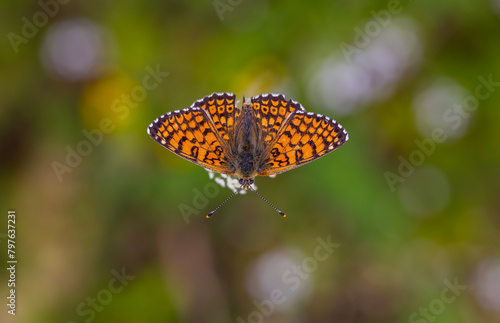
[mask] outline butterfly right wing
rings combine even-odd
[[[263,94],[251,98],[251,100],[257,122],[260,126],[263,142],[262,141],[263,146],[267,146],[273,142],[282,126],[290,115],[292,113],[296,111],[305,111],[301,104],[293,100],[286,100],[283,94]]]
[[[186,109],[170,112],[158,118],[150,124],[147,131],[152,139],[172,152],[181,157],[205,168],[223,174],[231,175],[234,174],[234,168],[228,161],[227,155],[228,150],[226,145],[221,138],[210,119],[206,111],[198,107],[191,107]]]
[[[275,141],[270,145],[261,162],[263,166],[259,176],[267,176],[281,173],[310,162],[331,152],[343,145],[349,138],[348,133],[339,123],[334,120],[322,115],[310,112],[301,111],[297,111],[290,115]]]

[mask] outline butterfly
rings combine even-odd
[[[152,139],[175,154],[185,159],[212,171],[227,175],[236,175],[241,185],[240,189],[250,189],[256,176],[268,176],[282,173],[310,162],[335,150],[344,144],[349,137],[345,129],[336,121],[326,116],[306,111],[301,104],[293,100],[286,100],[284,94],[262,94],[248,99],[244,97],[241,109],[237,107],[236,96],[232,93],[213,93],[196,101],[188,108],[169,112],[159,117],[150,124],[147,131]],[[273,206],[282,216],[286,215]],[[218,208],[206,216],[211,216]],[[267,203],[271,204],[261,196]]]

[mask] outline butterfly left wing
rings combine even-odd
[[[329,153],[338,148],[348,140],[348,135],[344,128],[334,120],[324,116],[303,110],[294,111],[289,117],[274,141],[271,144],[266,151],[261,162],[263,166],[258,176],[267,176],[284,172],[312,161]]]
[[[158,118],[148,126],[148,133],[151,138],[175,154],[187,160],[213,171],[224,174],[234,174],[234,169],[228,162],[227,157],[228,149],[215,128],[206,111],[198,107],[191,107],[186,109],[170,112]]]
[[[221,138],[228,144],[236,121],[241,111],[236,106],[236,96],[232,93],[215,93],[215,92],[207,96],[194,102],[191,107],[199,107],[206,111],[214,125]]]

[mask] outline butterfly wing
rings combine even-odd
[[[213,171],[229,175],[234,174],[234,168],[228,163],[227,156],[228,149],[226,145],[223,141],[206,111],[199,107],[192,106],[186,109],[170,112],[158,118],[148,126],[148,133],[151,138],[175,154],[187,160]]]
[[[240,113],[240,110],[236,108],[235,95],[232,93],[212,93],[212,94],[194,102],[191,107],[198,107],[206,111],[211,118],[216,129],[220,136],[225,142],[228,145],[235,122],[236,119]]]
[[[267,146],[273,141],[290,114],[296,111],[305,111],[301,104],[292,100],[286,100],[283,94],[263,94],[252,98],[251,100],[255,113],[256,120],[260,126],[263,140],[263,145]]]
[[[274,141],[269,147],[264,156],[263,165],[260,176],[267,176],[284,172],[312,161],[333,151],[345,143],[348,139],[348,135],[344,128],[334,120],[324,116],[302,110],[297,110],[290,115]]]

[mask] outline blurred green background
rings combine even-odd
[[[3,1],[0,5],[0,99],[1,201],[0,261],[7,268],[7,211],[15,209],[17,222],[16,317],[7,313],[9,271],[0,270],[1,322],[500,322],[500,147],[498,143],[500,116],[500,1],[264,1],[236,0],[198,1],[39,1]],[[207,221],[204,216],[232,193],[209,178],[207,171],[178,157],[152,141],[145,131],[151,121],[169,111],[184,108],[211,92],[234,92],[238,99],[275,91],[301,102],[307,110],[333,117],[347,129],[351,139],[340,149],[312,163],[273,178],[256,178],[259,192],[289,216],[284,220],[253,192],[234,197]]]

